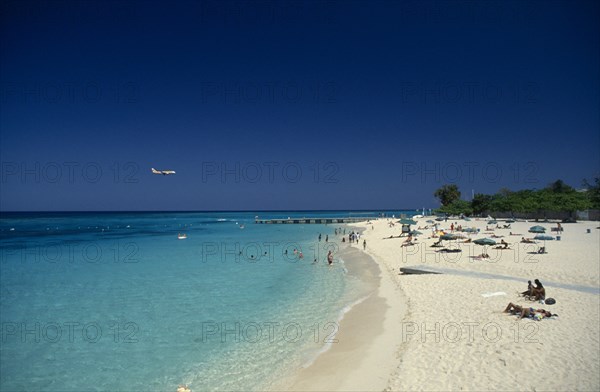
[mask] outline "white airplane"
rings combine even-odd
[[[153,174],[168,175],[172,174],[176,174],[176,172],[172,170],[157,170],[153,168],[151,168]]]

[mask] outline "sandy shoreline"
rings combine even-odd
[[[347,313],[340,325],[338,336],[339,341],[307,368],[299,371],[288,390],[360,390],[369,391],[392,390],[577,390],[592,391],[600,389],[600,233],[597,222],[583,222],[565,225],[560,241],[548,241],[545,245],[549,253],[540,255],[534,253],[543,243],[529,245],[519,243],[520,237],[534,237],[526,230],[536,222],[516,222],[508,229],[486,230],[486,220],[458,221],[462,225],[481,229],[473,238],[497,236],[510,243],[510,250],[487,249],[490,260],[476,260],[483,248],[471,243],[455,242],[452,246],[462,249],[458,254],[442,254],[429,246],[438,239],[428,239],[431,232],[424,228],[415,247],[400,247],[404,239],[387,237],[400,235],[401,225],[390,227],[387,218],[352,225],[365,230],[362,237],[367,240],[366,253],[357,244],[351,248],[363,264],[376,266],[379,274],[379,286],[376,293]],[[521,320],[502,312],[509,302],[549,309],[560,317],[539,321]],[[516,294],[526,288],[527,280],[536,278],[545,283],[548,297],[556,298],[557,303],[551,306],[527,301]],[[444,275],[399,275],[399,268],[426,265],[448,270]],[[550,230],[556,224],[540,223],[553,235]],[[452,221],[439,223],[448,230]],[[420,219],[417,226],[426,226],[425,219]]]
[[[404,308],[404,300],[398,288],[388,274],[381,271],[379,265],[366,255],[355,244],[341,251],[340,255],[350,268],[367,268],[372,270],[371,274],[375,274],[377,288],[368,298],[353,307],[340,322],[337,337],[338,342],[332,345],[330,349],[322,354],[308,367],[299,371],[295,376],[287,390],[296,391],[328,391],[332,390],[355,391],[372,391],[383,390],[387,385],[389,376],[395,367],[397,350],[400,340],[395,328],[402,319],[403,314],[396,310]]]

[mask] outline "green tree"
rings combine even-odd
[[[596,209],[600,209],[600,176],[594,177],[594,184],[591,183],[584,179],[583,184],[587,189],[586,194],[590,202],[590,208]]]
[[[471,215],[473,212],[473,210],[470,203],[466,201],[458,199],[452,202],[451,204],[444,206],[437,210],[437,212],[446,214],[447,215],[460,215],[462,214],[467,215]]]
[[[474,195],[474,196],[471,202],[471,208],[474,214],[478,215],[482,213],[491,209],[492,196],[484,194],[478,193]]]
[[[455,201],[460,199],[461,193],[458,188],[454,183],[450,185],[444,185],[440,188],[435,191],[434,196],[440,200],[442,206],[447,206],[451,204]]]
[[[568,193],[574,191],[574,189],[568,185],[563,182],[563,181],[559,179],[554,182],[548,185],[547,189],[551,191],[553,193]]]

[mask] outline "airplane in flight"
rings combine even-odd
[[[176,172],[172,170],[157,170],[153,168],[151,168],[153,174],[166,175],[176,174]]]

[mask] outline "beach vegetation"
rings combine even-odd
[[[449,215],[478,215],[497,212],[510,213],[534,213],[543,214],[547,211],[558,212],[573,212],[593,208],[600,203],[600,178],[595,178],[596,185],[588,185],[588,192],[580,192],[560,180],[553,182],[543,189],[527,189],[515,191],[505,188],[499,190],[496,194],[490,195],[480,193],[476,194],[470,202],[460,200],[460,192],[455,185],[445,186],[437,190],[435,194],[442,202],[442,206],[437,212]]]
[[[448,206],[459,200],[461,196],[461,192],[459,190],[458,186],[454,184],[446,184],[441,187],[434,192],[434,196],[440,200],[442,206]]]
[[[594,177],[593,184],[586,179],[583,180],[583,184],[586,189],[586,195],[590,203],[592,209],[600,209],[600,176]]]

